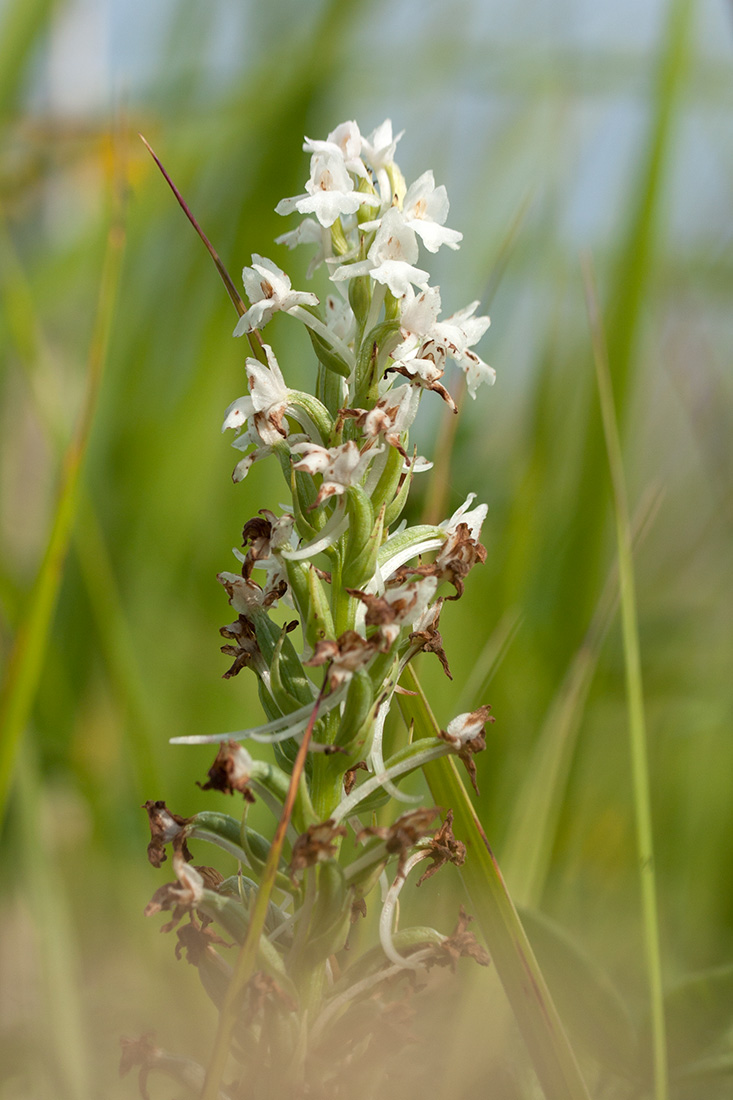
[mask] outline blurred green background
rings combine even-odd
[[[472,574],[464,600],[447,606],[441,624],[454,681],[423,672],[439,722],[488,701],[497,719],[479,767],[480,814],[517,902],[556,921],[589,963],[556,966],[550,975],[597,1096],[639,1095],[599,1057],[598,1037],[584,1035],[592,966],[603,969],[642,1035],[647,1004],[611,502],[579,257],[591,253],[599,287],[637,539],[636,564],[665,984],[669,987],[674,1096],[731,1096],[733,1000],[732,592],[733,262],[733,9],[721,0],[598,4],[591,0],[450,0],[325,0],[234,3],[8,0],[0,5],[0,643],[5,681],[0,779],[7,788],[0,883],[0,1097],[83,1099],[135,1096],[134,1081],[117,1082],[118,1036],[155,1029],[160,1044],[205,1058],[214,1021],[195,977],[141,912],[162,878],[147,862],[144,800],[162,798],[181,815],[226,803],[194,787],[210,763],[210,749],[169,746],[169,736],[237,729],[257,721],[257,694],[245,676],[226,682],[217,628],[231,616],[214,574],[230,567],[243,521],[284,498],[278,471],[263,463],[238,487],[229,480],[236,456],[219,432],[224,407],[244,391],[244,345],[229,338],[236,319],[212,265],[137,137],[141,130],[159,153],[235,279],[253,251],[272,257],[303,287],[308,258],[271,243],[288,224],[272,212],[280,197],[300,193],[308,168],[301,142],[353,117],[367,133],[388,116],[405,132],[397,156],[408,182],[431,166],[451,197],[450,226],[464,232],[462,252],[438,256],[432,270],[447,314],[479,296],[494,322],[479,351],[498,371],[496,387],[463,404],[457,435],[412,505],[412,521],[436,505],[444,519],[473,491],[489,504],[486,564]],[[442,1095],[528,1096],[514,1069],[524,1058],[494,979],[479,975],[453,1009],[458,1034],[445,1059]],[[267,334],[294,385],[308,385],[310,350],[284,318],[276,318]],[[426,454],[445,430],[439,401],[423,403],[417,439]],[[689,1061],[709,1066],[704,1086],[684,1083]],[[713,968],[715,975],[687,988],[686,976]]]

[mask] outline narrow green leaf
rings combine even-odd
[[[461,874],[489,951],[511,1006],[547,1100],[589,1100],[589,1095],[551,996],[488,841],[452,757],[445,757],[427,765],[424,770],[435,804],[454,811],[454,834],[467,845],[468,855]],[[414,723],[417,737],[436,736],[439,729],[414,672],[408,667],[403,677],[404,685],[417,694],[413,696],[400,695],[399,701],[406,718]]]
[[[517,905],[539,906],[546,881],[585,704],[603,643],[618,605],[618,570],[615,564],[610,571],[591,623],[580,647],[574,656],[542,726],[532,758],[513,810],[503,857],[503,865]],[[659,492],[647,496],[640,506],[634,523],[637,542],[646,533],[660,501]]]
[[[50,630],[77,507],[81,474],[98,398],[117,297],[117,291],[124,241],[124,232],[120,208],[109,227],[95,323],[89,352],[86,391],[76,430],[65,452],[56,503],[44,557],[20,621],[0,694],[0,820],[4,814],[17,755],[41,674],[47,636]]]
[[[655,1099],[667,1100],[669,1093],[666,1033],[663,996],[649,772],[631,534],[620,439],[604,336],[590,262],[584,263],[584,278],[607,455],[613,492],[619,569],[623,642],[625,664],[633,793],[636,820],[637,852],[640,879],[645,947],[651,1010]]]

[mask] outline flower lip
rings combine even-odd
[[[272,261],[257,254],[252,255],[252,266],[243,268],[243,280],[245,291],[252,307],[239,319],[234,331],[234,336],[240,336],[247,332],[263,327],[277,311],[287,312],[299,305],[317,305],[319,300],[314,293],[294,291],[289,277]]]
[[[341,215],[355,214],[363,204],[375,205],[379,201],[374,195],[355,191],[353,183],[340,152],[325,151],[316,153],[311,157],[311,173],[306,185],[306,194],[280,200],[275,209],[278,214],[288,214],[296,210],[302,214],[313,213],[324,228],[330,228]]]
[[[314,140],[306,137],[303,146],[304,151],[312,153],[332,153],[342,157],[347,170],[363,178],[368,178],[368,172],[361,158],[361,151],[363,143],[359,128],[354,120],[342,123],[329,133],[326,140]]]
[[[428,251],[435,253],[443,243],[456,250],[463,237],[462,233],[449,229],[444,224],[450,208],[446,190],[443,184],[436,188],[432,170],[428,170],[407,189],[403,204],[403,216],[406,222],[421,238]]]
[[[420,253],[415,232],[405,221],[400,211],[391,206],[383,217],[365,260],[339,266],[331,276],[335,282],[367,274],[377,282],[387,285],[394,296],[400,298],[409,293],[412,283],[420,287],[426,287],[429,279],[429,273],[414,266]]]
[[[304,455],[301,459],[293,464],[293,468],[313,475],[322,474],[323,480],[315,501],[312,507],[318,506],[331,496],[343,494],[350,487],[360,483],[372,458],[381,450],[375,447],[361,453],[353,439],[331,449],[309,442],[299,443],[292,447],[293,451]]]
[[[393,164],[397,144],[403,135],[404,129],[394,138],[391,119],[387,119],[366,138],[362,138],[362,154],[375,171],[386,168]]]

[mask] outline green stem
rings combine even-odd
[[[201,1100],[218,1100],[222,1081],[229,1055],[233,1031],[237,1021],[240,997],[254,970],[260,939],[264,930],[268,907],[275,883],[282,849],[292,813],[312,734],[325,688],[325,683],[315,703],[309,724],[305,732],[294,764],[288,791],[262,876],[245,939],[240,951],[221,1011],[211,1059],[208,1068]]]

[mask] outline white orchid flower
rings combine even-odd
[[[290,278],[273,261],[253,253],[252,266],[243,268],[243,284],[252,307],[239,320],[233,334],[236,337],[263,327],[277,311],[289,312],[300,305],[317,305],[319,300],[315,294],[308,292],[299,292],[292,289]]]
[[[343,214],[354,214],[362,204],[376,205],[379,201],[374,195],[356,191],[341,154],[333,152],[315,153],[311,160],[311,175],[306,184],[306,194],[281,200],[275,209],[278,214],[288,214],[296,210],[301,213],[314,213],[321,225],[328,228]]]
[[[303,146],[304,151],[314,154],[323,153],[329,153],[338,155],[342,157],[347,170],[363,178],[368,178],[368,172],[361,158],[362,138],[358,125],[354,120],[342,123],[329,133],[326,140],[314,140],[306,137]]]
[[[362,138],[362,155],[375,171],[391,166],[394,162],[394,158],[397,144],[403,135],[404,129],[394,138],[391,119],[387,119],[366,138]]]
[[[447,531],[450,535],[455,534],[459,524],[463,523],[468,526],[470,537],[477,541],[488,512],[488,504],[482,504],[471,510],[471,505],[476,497],[476,493],[470,492],[464,503],[454,513],[450,518],[440,523],[440,527]]]
[[[436,187],[432,170],[427,170],[407,190],[403,203],[402,211],[405,221],[421,238],[427,250],[435,254],[444,243],[455,250],[462,239],[462,233],[446,228],[444,224],[449,210],[449,202],[446,189],[443,185]]]
[[[320,474],[324,477],[315,503],[319,504],[331,496],[343,494],[349,487],[360,484],[370,461],[379,452],[379,448],[372,448],[361,453],[353,440],[332,448],[325,448],[319,445],[307,442],[297,444],[291,449],[304,456],[294,464],[294,469],[315,475]]]
[[[412,265],[418,260],[419,250],[414,230],[406,224],[400,211],[392,206],[382,219],[374,240],[367,254],[366,260],[338,267],[330,278],[335,282],[367,274],[376,281],[387,286],[395,297],[400,298],[407,294],[412,283],[423,288],[427,286],[429,273]]]

